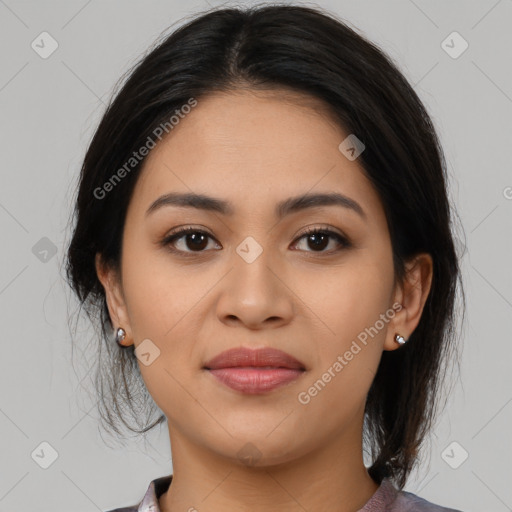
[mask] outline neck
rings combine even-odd
[[[283,459],[278,463],[261,455],[253,465],[245,465],[239,460],[222,456],[194,443],[183,434],[169,428],[173,459],[173,477],[170,489],[159,498],[161,512],[173,512],[179,510],[199,510],[206,509],[210,512],[219,512],[227,510],[238,510],[256,512],[295,512],[300,509],[315,512],[334,510],[341,512],[353,512],[362,508],[379,487],[370,477],[363,463],[360,436],[359,442],[349,435],[334,435],[332,442],[312,450]]]

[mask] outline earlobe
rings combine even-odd
[[[390,325],[384,346],[384,350],[394,350],[406,344],[411,335],[416,328],[420,320],[427,299],[430,292],[433,278],[433,261],[431,255],[427,253],[422,253],[415,256],[414,259],[406,264],[406,277],[403,284],[400,285],[397,291],[395,299],[402,307],[395,315]]]
[[[386,339],[384,345],[383,350],[390,351],[396,350],[404,345],[409,341],[408,337],[400,331],[396,331],[391,326],[386,337],[390,339]]]

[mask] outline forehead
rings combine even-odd
[[[365,205],[366,209],[379,208],[379,198],[356,160],[348,160],[337,147],[349,135],[342,130],[325,104],[314,98],[295,93],[272,91],[238,91],[230,93],[216,93],[199,100],[190,113],[183,116],[168,135],[162,138],[146,159],[134,193],[134,200],[147,208],[157,196],[174,190],[219,196],[245,206],[267,203],[269,207],[279,198],[313,192],[327,192],[338,191]]]

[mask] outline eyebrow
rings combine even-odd
[[[314,194],[305,194],[298,196],[289,198],[280,202],[276,205],[275,212],[276,217],[280,219],[287,215],[306,209],[323,206],[338,206],[353,210],[364,219],[367,218],[363,208],[354,200],[340,193],[316,193]],[[232,205],[227,201],[201,194],[191,193],[168,193],[156,199],[149,207],[146,212],[146,216],[165,206],[169,206],[186,207],[215,212],[225,215],[233,215],[234,211]]]

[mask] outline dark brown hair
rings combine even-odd
[[[322,102],[346,133],[355,134],[366,146],[357,160],[382,200],[390,232],[396,280],[405,279],[405,261],[421,251],[433,256],[433,283],[419,323],[406,345],[395,351],[384,351],[366,401],[364,439],[370,448],[371,462],[368,472],[377,483],[389,476],[401,489],[418,457],[418,451],[433,424],[438,407],[442,383],[450,353],[456,347],[455,304],[457,284],[463,293],[459,264],[451,229],[453,218],[447,196],[446,162],[433,124],[420,99],[393,62],[379,48],[334,15],[314,8],[287,4],[218,9],[201,13],[156,44],[133,68],[121,89],[109,104],[87,150],[82,166],[74,213],[75,225],[67,256],[67,279],[92,322],[100,326],[96,380],[101,416],[107,426],[120,435],[119,420],[132,432],[143,433],[165,420],[144,385],[133,349],[120,349],[114,341],[103,287],[96,276],[95,255],[99,252],[107,264],[119,268],[121,240],[127,208],[144,160],[140,162],[114,186],[107,199],[98,198],[95,191],[110,179],[174,112],[193,98],[198,101],[210,93],[244,88],[295,91]],[[134,428],[124,417],[129,412],[139,428]],[[161,415],[150,425],[150,417],[157,410]]]

